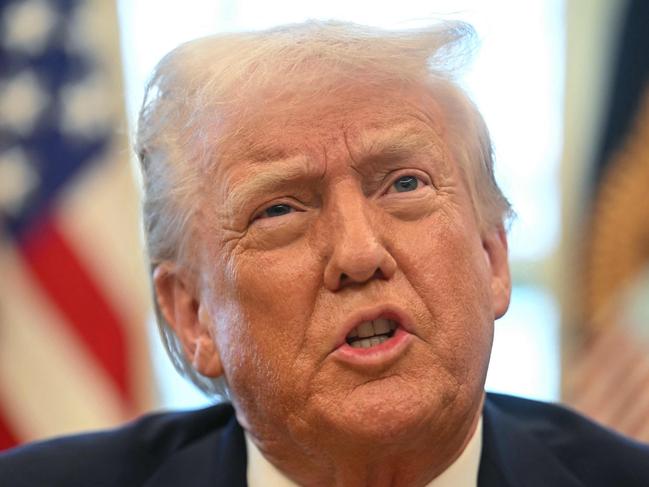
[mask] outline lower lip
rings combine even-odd
[[[360,366],[369,366],[384,365],[394,360],[404,353],[411,341],[412,335],[400,327],[395,330],[394,334],[391,338],[380,344],[367,348],[355,348],[345,342],[334,351],[334,356],[341,361]]]

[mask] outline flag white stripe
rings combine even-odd
[[[0,398],[8,421],[17,435],[24,441],[85,429],[109,426],[124,420],[122,405],[112,383],[94,359],[70,332],[64,320],[50,304],[20,264],[20,259],[10,247],[4,247],[0,254],[0,266],[4,276],[0,283],[0,306],[2,317],[0,348]]]

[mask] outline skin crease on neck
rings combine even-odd
[[[190,352],[201,342],[208,357],[194,362],[205,376],[225,374],[238,418],[268,460],[298,484],[324,486],[419,486],[430,482],[457,458],[473,434],[481,413],[494,321],[507,310],[510,288],[506,238],[501,224],[481,231],[464,178],[454,158],[443,115],[430,90],[422,86],[362,86],[289,110],[268,103],[260,114],[237,121],[246,128],[218,148],[220,156],[198,193],[201,209],[196,215],[198,284],[188,287],[200,333],[184,333],[177,321],[172,324]],[[407,331],[400,346],[373,361],[349,361],[339,350],[350,325],[375,314],[397,313]],[[406,192],[396,182],[402,178],[410,182]],[[219,367],[201,367],[201,363],[216,363]]]

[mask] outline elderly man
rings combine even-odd
[[[141,116],[137,142],[145,181],[144,215],[159,321],[175,365],[208,394],[223,394],[232,402],[202,411],[151,416],[119,430],[29,446],[6,455],[0,462],[1,485],[228,486],[232,485],[379,486],[649,486],[649,448],[617,436],[560,407],[483,393],[495,320],[507,311],[511,288],[503,223],[511,209],[494,181],[489,136],[479,113],[452,79],[473,32],[462,23],[413,32],[387,32],[348,24],[315,22],[262,32],[211,37],[184,44],[164,58],[155,72]]]

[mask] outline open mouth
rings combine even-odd
[[[370,348],[385,342],[394,336],[395,331],[398,327],[398,323],[392,320],[385,318],[379,318],[374,320],[362,322],[350,331],[346,338],[347,344],[354,348]]]

